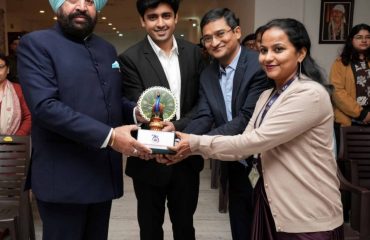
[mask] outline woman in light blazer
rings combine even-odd
[[[167,164],[173,164],[181,160],[188,155],[201,155],[206,158],[229,160],[244,159],[251,155],[255,155],[254,171],[248,176],[255,187],[255,209],[252,239],[274,240],[297,239],[319,239],[331,240],[343,239],[342,224],[343,224],[342,207],[337,176],[337,167],[333,152],[333,112],[329,93],[330,89],[327,84],[314,60],[310,56],[311,43],[307,32],[303,24],[293,19],[276,19],[269,22],[263,29],[259,60],[269,79],[274,80],[276,87],[266,91],[261,95],[249,124],[243,134],[234,136],[200,136],[177,133],[181,141],[172,149],[178,152],[175,156],[158,157],[157,161]]]

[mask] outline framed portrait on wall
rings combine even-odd
[[[319,44],[341,44],[345,42],[352,27],[353,16],[354,6],[354,0],[321,0],[320,21]]]

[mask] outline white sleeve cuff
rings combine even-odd
[[[110,133],[109,131],[108,135],[100,148],[103,149],[101,148],[106,148],[108,144],[109,140],[111,137],[113,130],[113,128],[111,128]]]

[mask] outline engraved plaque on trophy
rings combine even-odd
[[[173,153],[166,148],[169,146],[174,146],[175,140],[175,132],[163,132],[162,130],[163,128],[162,121],[169,121],[174,117],[176,113],[177,105],[176,100],[173,94],[169,89],[162,87],[152,87],[144,91],[140,97],[138,103],[138,108],[141,114],[149,123],[149,130],[139,129],[137,137],[138,141],[151,148],[153,153],[159,153],[166,154]]]

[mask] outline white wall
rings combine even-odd
[[[303,10],[304,8],[304,0],[255,0],[255,16],[254,29],[256,29],[260,26],[266,23],[270,20],[276,18],[287,18],[287,17],[296,19],[302,21],[304,14]],[[310,1],[312,0],[307,0]]]
[[[233,11],[239,19],[242,32],[242,38],[248,34],[254,32],[255,13],[254,8],[255,10],[255,0],[221,0],[217,3],[219,7],[226,7]]]

